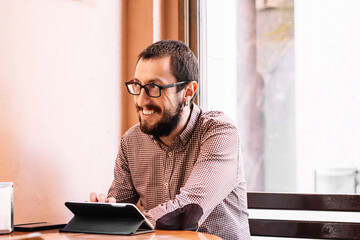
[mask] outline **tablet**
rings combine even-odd
[[[66,202],[65,206],[75,215],[66,226],[59,231],[68,232],[95,233],[102,234],[125,235],[130,235],[150,232],[154,232],[154,227],[150,222],[134,204],[128,203],[109,203],[87,202]]]

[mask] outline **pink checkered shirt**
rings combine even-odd
[[[239,139],[237,130],[233,123],[223,113],[214,111],[204,111],[194,104],[191,115],[186,127],[180,135],[176,138],[171,146],[167,146],[152,136],[142,133],[138,124],[127,131],[122,138],[114,171],[114,179],[109,191],[108,195],[116,198],[117,202],[127,202],[136,204],[139,199],[145,210],[143,214],[159,229],[180,229],[191,230],[213,234],[225,239],[250,239],[247,208],[246,190],[242,160],[239,148]]]

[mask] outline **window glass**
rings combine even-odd
[[[360,28],[356,27],[359,21],[360,0],[261,0],[251,1],[243,0],[211,1],[201,0],[200,5],[200,32],[201,96],[200,103],[203,108],[210,110],[221,110],[231,117],[237,125],[241,137],[246,176],[249,190],[313,192],[359,192],[357,181],[360,164],[360,151],[358,145],[360,141],[360,113],[358,105],[360,104],[360,79],[358,57],[360,53]]]

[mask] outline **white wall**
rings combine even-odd
[[[112,0],[1,0],[0,5],[0,181],[13,181],[15,189],[15,223],[39,221],[67,221],[72,215],[64,206],[64,202],[70,200],[86,200],[91,191],[106,192],[111,183],[114,160],[116,156],[120,129],[120,90],[120,1]]]

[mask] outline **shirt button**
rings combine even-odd
[[[171,152],[169,152],[168,155],[170,157],[174,154]]]
[[[168,188],[168,183],[164,183],[165,188]]]

